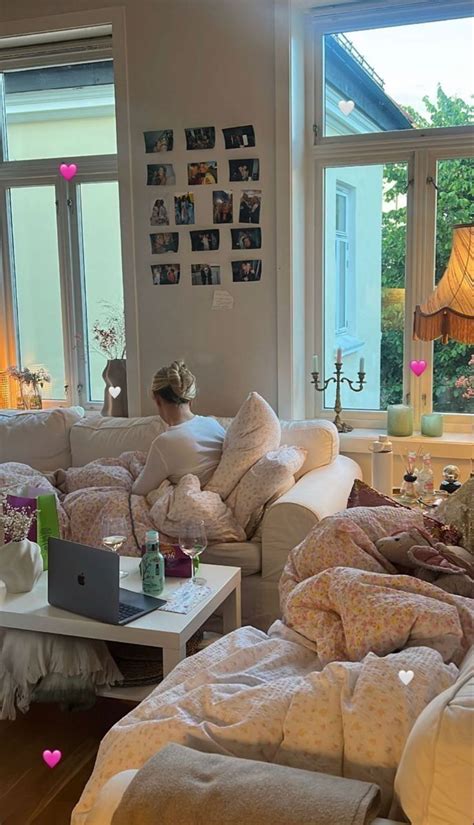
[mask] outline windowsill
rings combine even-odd
[[[393,445],[394,453],[401,454],[406,448],[421,446],[427,450],[432,456],[462,460],[474,460],[474,442],[472,433],[447,432],[439,437],[428,437],[415,432],[412,436],[400,437],[388,436]],[[370,444],[381,435],[387,435],[386,429],[354,429],[351,433],[340,433],[340,453],[368,453]]]

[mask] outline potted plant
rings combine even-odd
[[[7,375],[17,381],[19,388],[19,394],[17,404],[17,409],[42,409],[42,400],[41,391],[45,383],[51,383],[51,377],[43,367],[39,367],[34,369],[25,368],[21,369],[13,365],[6,370]]]
[[[32,525],[36,519],[36,513],[30,511],[24,507],[17,508],[11,506],[4,497],[0,502],[0,526],[3,539],[0,533],[0,579],[4,582],[8,592],[13,593],[30,592],[43,572],[43,562],[39,545],[35,542],[29,540],[28,535]]]
[[[112,416],[127,417],[128,413],[125,328],[123,309],[112,305],[104,304],[105,311],[102,319],[96,320],[92,328],[92,334],[96,349],[107,358],[107,362],[102,375],[105,382],[104,403],[102,410],[102,416]]]

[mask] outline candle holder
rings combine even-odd
[[[319,372],[312,372],[312,382],[317,392],[324,392],[332,381],[336,383],[336,395],[334,408],[335,414],[334,423],[339,433],[346,433],[352,431],[353,427],[342,421],[340,417],[342,410],[340,392],[341,383],[347,383],[352,391],[357,392],[361,392],[365,383],[365,377],[366,373],[359,371],[358,387],[354,386],[356,382],[351,380],[346,377],[342,377],[342,363],[335,362],[335,377],[331,377],[323,381],[323,385],[319,386]]]

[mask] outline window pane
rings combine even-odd
[[[89,387],[89,400],[102,401],[104,396],[104,383],[101,376],[106,363],[106,356],[97,350],[92,331],[95,321],[105,322],[111,314],[118,315],[123,320],[123,293],[118,184],[114,181],[108,182],[89,183],[80,185],[80,223],[82,227],[82,247],[86,338],[88,351],[87,364]]]
[[[366,384],[361,393],[355,393],[344,383],[341,389],[343,409],[377,410],[386,408],[387,404],[401,402],[403,394],[403,346],[405,303],[406,214],[407,164],[392,164],[327,168],[325,176],[325,261],[324,336],[325,346],[324,369],[326,378],[333,374],[337,348],[343,349],[344,375],[353,380],[358,380],[359,358],[365,358]],[[344,244],[336,244],[336,227],[337,215],[336,194],[342,185],[346,191],[347,227]],[[335,400],[335,388],[332,382],[325,393],[325,408],[333,408]],[[345,317],[345,331],[338,332],[342,313]],[[347,261],[343,271],[340,260]]]
[[[5,72],[5,93],[8,160],[57,157],[72,158],[76,156],[116,153],[115,102],[112,61],[89,63]]]
[[[42,397],[60,400],[64,399],[64,387],[65,381],[63,339],[55,196],[55,188],[51,186],[11,188],[10,193],[13,243],[12,247],[17,309],[19,343],[21,366],[32,369],[41,366],[51,375],[52,381],[43,386]]]
[[[443,275],[450,256],[452,241],[453,225],[472,222],[473,217],[474,187],[474,158],[439,160],[437,171],[437,202],[435,283],[439,282]],[[440,412],[463,413],[474,413],[474,365],[473,361],[474,347],[453,341],[443,344],[440,339],[434,342],[433,381],[433,409]]]
[[[473,109],[471,96],[473,92],[472,56],[474,31],[474,17],[464,19],[440,21],[328,35],[324,37],[325,74],[324,89],[324,134],[328,136],[469,124],[473,122]]]

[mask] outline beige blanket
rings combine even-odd
[[[367,825],[379,810],[380,794],[376,785],[307,771],[301,771],[281,766],[196,751],[176,744],[170,744],[151,758],[133,779],[112,819],[112,825],[158,825],[203,825],[240,825],[247,822],[256,825]]]

